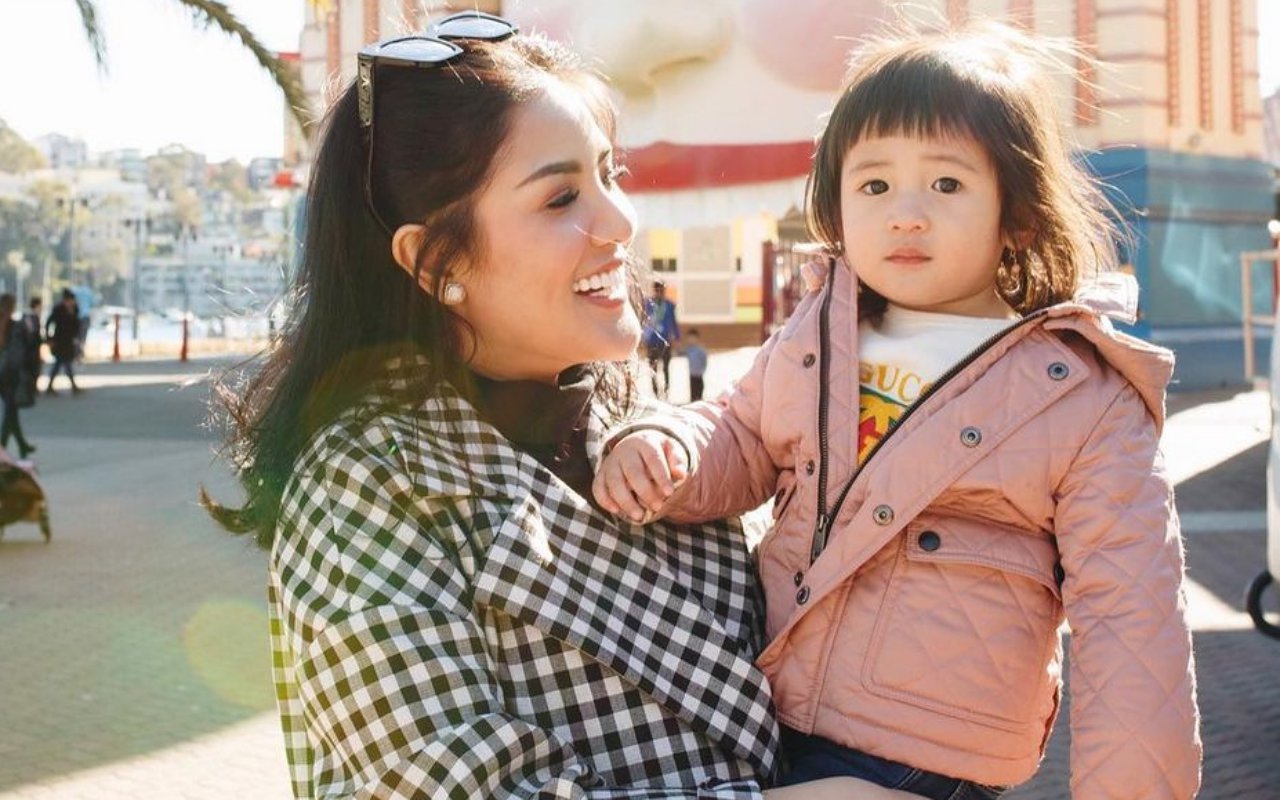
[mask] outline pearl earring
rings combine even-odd
[[[442,304],[449,306],[460,304],[465,298],[466,294],[464,287],[460,283],[454,282],[447,282],[444,288],[441,299]]]

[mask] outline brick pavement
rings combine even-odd
[[[224,497],[232,491],[231,481],[211,460],[212,436],[197,426],[204,413],[203,388],[175,389],[176,381],[196,367],[156,363],[92,366],[85,372],[92,391],[80,398],[44,399],[23,421],[39,449],[42,474],[52,500],[54,543],[44,546],[33,526],[12,526],[0,547],[0,800],[67,798],[281,798],[286,793],[280,740],[271,706],[262,606],[263,554],[217,532],[194,503],[194,486],[203,480]],[[1280,798],[1280,760],[1272,755],[1280,737],[1280,694],[1272,686],[1280,660],[1280,643],[1254,633],[1240,607],[1244,584],[1264,565],[1265,534],[1254,522],[1264,505],[1265,406],[1256,395],[1237,398],[1225,392],[1172,397],[1169,454],[1183,516],[1195,522],[1186,543],[1206,750],[1204,798]],[[1015,800],[1067,798],[1067,708],[1036,779],[1008,795]],[[707,386],[712,392],[747,364],[748,351],[713,358]],[[683,360],[673,363],[675,399],[684,391]]]

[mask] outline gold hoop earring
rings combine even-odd
[[[466,294],[464,287],[460,283],[454,282],[447,282],[441,296],[441,304],[448,306],[458,305],[465,300]]]

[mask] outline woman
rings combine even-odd
[[[625,366],[639,339],[637,282],[626,264],[636,222],[615,181],[614,120],[603,85],[561,47],[519,34],[500,18],[469,12],[441,21],[424,37],[380,43],[361,52],[359,77],[331,109],[312,175],[299,300],[281,342],[243,392],[226,393],[237,426],[231,442],[249,499],[238,511],[209,504],[221,522],[270,546],[270,609],[276,681],[296,797],[756,797],[775,766],[777,730],[767,684],[751,662],[760,641],[758,596],[741,526],[735,521],[697,529],[663,526],[647,537],[589,504],[591,468],[603,430],[635,407],[633,373]],[[850,797],[860,784],[852,780],[764,793],[770,797]]]
[[[21,458],[26,458],[37,449],[25,437],[21,428],[19,416],[19,406],[33,398],[33,386],[27,368],[30,350],[24,324],[14,318],[16,299],[12,293],[0,294],[0,344],[0,398],[3,402],[3,421],[0,425],[0,447],[7,448],[11,436],[16,440]]]

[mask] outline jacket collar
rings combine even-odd
[[[1155,419],[1158,430],[1162,430],[1165,417],[1165,394],[1174,371],[1174,354],[1169,350],[1115,329],[1112,320],[1132,325],[1138,318],[1139,287],[1135,276],[1119,272],[1097,274],[1079,287],[1071,300],[1046,309],[1044,327],[1050,330],[1073,330],[1092,343],[1105,361],[1124,376],[1136,389]],[[819,261],[802,266],[802,274],[809,290],[823,286],[829,269],[827,264]],[[832,289],[839,291],[842,277],[851,281],[856,278],[842,260],[835,263],[838,274]],[[848,303],[849,313],[856,314],[856,304]]]
[[[1138,283],[1133,276],[1122,273],[1110,273],[1096,278],[1078,291],[1072,301],[1051,307],[1047,311],[1044,327],[1049,330],[1068,330],[1076,332],[1089,341],[1108,364],[1123,375],[1138,392],[1155,420],[1158,432],[1162,430],[1165,417],[1165,394],[1173,374],[1175,359],[1172,351],[1115,329],[1112,319],[1131,324],[1137,320]]]

